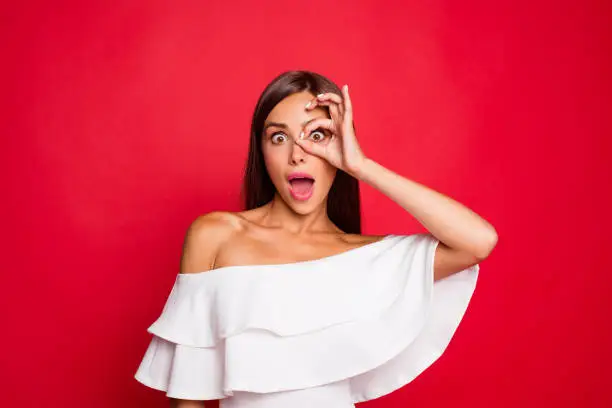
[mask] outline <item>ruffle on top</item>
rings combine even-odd
[[[154,336],[134,377],[143,384],[165,392],[168,397],[196,400],[222,399],[233,395],[234,391],[265,393],[301,389],[349,379],[353,403],[370,400],[392,392],[411,381],[438,359],[449,343],[463,317],[476,286],[479,264],[434,283],[433,267],[435,250],[439,241],[429,233],[408,235],[389,235],[377,242],[317,260],[275,265],[231,266],[198,273],[178,274],[162,314],[147,330]]]

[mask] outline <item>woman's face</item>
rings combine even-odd
[[[265,121],[262,136],[262,150],[266,167],[272,181],[283,200],[297,213],[304,214],[311,212],[325,201],[336,173],[336,168],[323,159],[307,153],[294,142],[309,121],[319,118],[329,118],[327,111],[318,106],[308,111],[304,107],[315,96],[308,92],[301,92],[290,95],[277,104],[269,114]],[[303,137],[319,143],[325,143],[331,136],[328,130],[316,129]]]

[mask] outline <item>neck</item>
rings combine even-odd
[[[280,228],[285,231],[292,234],[327,233],[340,231],[331,221],[328,216],[325,202],[307,214],[302,214],[298,213],[288,206],[284,200],[276,193],[270,203],[265,205],[266,209],[260,221],[262,225],[273,228]]]

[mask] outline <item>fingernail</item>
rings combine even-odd
[[[317,98],[321,98],[325,95],[322,93],[320,94],[319,95],[318,93]]]
[[[300,141],[303,137],[304,135],[304,132],[302,131],[299,136]]]
[[[305,106],[306,108],[310,107],[312,102],[310,100]]]

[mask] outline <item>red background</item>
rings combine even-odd
[[[466,316],[445,354],[411,384],[363,407],[612,407],[610,333],[610,217],[611,6],[606,1],[412,1],[400,2],[198,2],[16,2],[2,6],[3,75],[2,168],[5,180],[1,311],[2,342],[1,375],[3,407],[165,407],[165,396],[141,385],[132,378],[151,337],[145,330],[159,314],[177,273],[184,230],[197,215],[216,209],[239,210],[238,193],[253,106],[267,82],[286,69],[310,69],[350,86],[359,138],[366,154],[392,170],[441,191],[473,209],[495,226],[501,238],[492,256],[483,262],[478,287]],[[364,233],[416,233],[423,229],[408,213],[368,185],[363,185]]]

